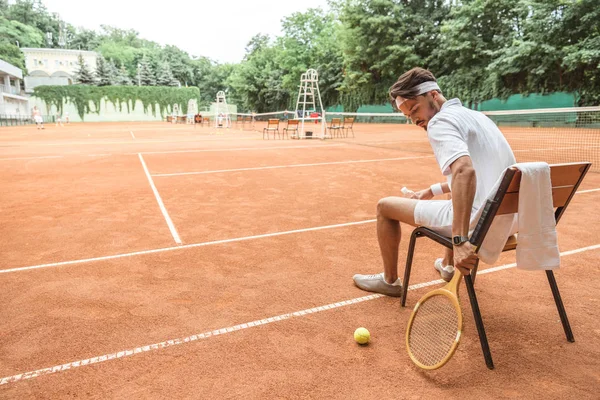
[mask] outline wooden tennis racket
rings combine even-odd
[[[452,280],[443,287],[429,292],[418,301],[410,317],[406,333],[406,344],[409,356],[416,365],[424,369],[431,370],[439,368],[448,362],[458,347],[461,337],[463,320],[461,307],[459,302],[458,289],[463,276],[457,269]],[[469,241],[474,247],[475,254],[477,254],[496,214],[515,173],[515,169],[508,169],[493,199],[488,199],[475,229]],[[469,288],[474,287],[471,275],[464,275]]]
[[[454,275],[450,282],[443,287],[429,292],[418,301],[410,317],[406,333],[406,344],[410,358],[420,368],[431,370],[439,368],[446,364],[455,352],[461,337],[463,318],[458,296],[458,288],[462,278],[460,271],[456,270]]]

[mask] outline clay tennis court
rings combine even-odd
[[[162,123],[87,123],[37,130],[33,126],[4,128],[0,131],[1,227],[0,300],[0,398],[342,398],[346,399],[459,397],[464,398],[596,398],[600,389],[600,302],[598,295],[600,264],[600,173],[589,172],[558,226],[562,265],[556,276],[576,341],[567,343],[545,274],[514,269],[514,253],[504,254],[495,266],[481,265],[476,289],[496,369],[486,369],[464,286],[460,289],[465,319],[464,335],[457,353],[444,368],[429,373],[416,368],[406,353],[404,333],[413,305],[427,290],[443,283],[431,265],[442,247],[426,240],[418,243],[406,308],[400,308],[400,299],[367,294],[353,285],[352,274],[382,271],[374,221],[377,201],[382,197],[399,194],[402,186],[418,189],[443,180],[423,132],[412,126],[355,125],[356,138],[325,140],[262,140],[261,127],[224,130]],[[369,328],[373,339],[367,347],[358,346],[351,335],[358,326]],[[402,275],[410,227],[403,226],[400,260]],[[522,132],[506,132],[509,141],[525,137]]]

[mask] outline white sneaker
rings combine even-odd
[[[437,258],[434,264],[434,268],[439,272],[441,276],[444,281],[449,282],[452,278],[455,270],[453,265],[442,266],[443,259],[441,258]]]
[[[402,297],[402,286],[399,278],[392,284],[385,282],[384,273],[378,273],[380,274],[369,275],[355,274],[353,278],[355,285],[361,289],[366,291],[378,293],[394,297]]]

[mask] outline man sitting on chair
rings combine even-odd
[[[385,272],[373,275],[357,275],[353,277],[355,284],[363,290],[399,297],[403,291],[398,276],[398,250],[401,237],[400,222],[416,226],[425,226],[445,236],[452,237],[454,250],[447,249],[443,258],[436,259],[434,266],[444,280],[449,281],[454,273],[455,266],[465,275],[475,266],[476,258],[474,248],[468,240],[469,232],[477,221],[471,221],[471,217],[485,204],[487,197],[506,168],[516,163],[512,149],[496,125],[485,114],[463,107],[459,99],[445,100],[432,72],[421,68],[415,68],[402,75],[390,89],[390,99],[394,107],[399,110],[416,125],[425,130],[442,174],[448,178],[446,183],[438,183],[416,193],[411,198],[387,197],[380,200],[377,206],[377,234]],[[452,192],[452,200],[431,200],[433,197]]]

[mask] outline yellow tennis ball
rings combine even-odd
[[[366,328],[362,327],[355,329],[354,336],[354,338],[357,343],[362,344],[366,344],[369,342],[370,338],[370,333]]]

